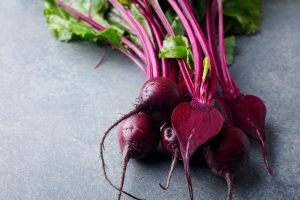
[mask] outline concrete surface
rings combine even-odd
[[[46,27],[42,13],[43,1],[2,0],[0,4],[0,142],[0,200],[65,200],[69,199],[106,200],[115,199],[115,191],[105,182],[99,166],[98,157],[98,145],[99,137],[106,127],[124,113],[130,109],[145,78],[127,58],[115,51],[98,71],[93,69],[105,49],[88,43],[76,43],[66,44],[56,41]],[[250,161],[237,175],[235,182],[234,200],[246,200],[286,199],[293,200],[300,199],[300,138],[299,134],[300,108],[299,100],[300,84],[300,0],[264,0],[264,21],[260,32],[253,37],[239,37],[236,60],[232,70],[233,74],[244,93],[256,94],[264,99],[268,108],[267,124],[268,146],[273,167],[276,173],[276,177],[269,177],[265,171],[258,145],[253,142]],[[165,181],[170,161],[159,153],[151,158],[143,161],[133,161],[129,163],[125,189],[139,196],[143,196],[150,200],[164,199],[180,200],[189,199],[181,163],[176,168],[172,185],[169,191],[162,191],[157,183]],[[212,175],[207,169],[193,166],[191,172],[193,176],[195,199],[209,199],[214,200],[225,199],[226,188],[225,181]],[[109,174],[113,181],[117,182],[120,175],[120,151],[116,141],[116,137],[113,133],[106,144]]]

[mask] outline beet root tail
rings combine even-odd
[[[274,176],[275,175],[273,171],[269,162],[267,150],[266,146],[265,141],[261,136],[261,134],[259,130],[258,132],[259,140],[261,147],[264,161],[265,165],[266,168],[270,176]]]
[[[119,190],[117,197],[117,200],[121,200],[121,197],[123,189],[125,178],[127,166],[129,160],[128,155],[128,148],[127,146],[124,150],[123,154],[122,163],[122,170],[121,179],[120,183]]]
[[[232,199],[233,189],[233,177],[230,173],[226,173],[224,177],[227,183],[227,189],[228,187],[227,192],[227,198],[225,199],[230,200]]]
[[[193,192],[192,181],[190,175],[189,160],[189,158],[187,157],[183,157],[184,166],[186,179],[188,184],[190,199],[191,200],[193,200]]]
[[[131,116],[138,113],[143,109],[142,105],[140,105],[132,111],[126,114],[110,126],[105,132],[100,142],[100,159],[102,163],[102,168],[104,176],[107,182],[115,189],[119,191],[120,191],[118,187],[114,185],[110,179],[109,178],[106,171],[106,166],[104,158],[104,143],[106,138],[112,129],[118,125],[121,122]],[[133,195],[125,191],[121,191],[121,192],[134,199],[139,200],[144,200]]]
[[[161,184],[159,184],[160,186],[163,190],[167,190],[169,188],[171,181],[172,176],[175,168],[175,166],[177,162],[177,155],[175,152],[172,159],[172,162],[169,172],[167,179],[166,185],[164,186]]]

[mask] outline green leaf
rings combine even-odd
[[[189,43],[187,38],[183,36],[176,36],[172,37],[168,37],[164,40],[163,45],[163,49],[167,49],[171,48],[175,46],[182,46],[188,48],[190,47]]]
[[[118,46],[122,45],[121,44],[121,37],[120,33],[116,30],[112,28],[109,28],[105,30],[97,33],[97,35],[102,37],[111,42],[117,45]]]
[[[129,0],[119,0],[119,2],[120,4],[129,8],[130,8],[131,4],[131,1]]]
[[[179,18],[173,10],[169,9],[165,14],[176,36],[177,35],[185,35],[185,30]]]
[[[128,37],[137,47],[142,48],[142,45],[140,41],[135,35],[129,34]]]
[[[164,40],[163,45],[163,47],[160,52],[159,55],[160,58],[168,58],[185,59],[190,68],[192,68],[193,58],[192,52],[187,38],[183,36],[176,36],[172,37],[168,37]]]
[[[99,36],[97,31],[89,25],[84,22],[79,20],[75,17],[69,13],[63,8],[58,6],[54,0],[44,0],[45,3],[44,14],[46,18],[48,28],[53,32],[55,37],[61,41],[67,42],[75,39],[79,39],[84,40],[96,42],[103,40],[103,37]],[[92,0],[93,9],[91,14],[93,15],[95,21],[101,21],[103,25],[105,23],[102,17],[103,13],[103,9],[108,9],[106,3],[107,5],[107,0]],[[73,7],[88,16],[89,0],[78,0],[72,4],[72,8]]]
[[[234,51],[236,44],[235,36],[228,36],[230,37],[226,37],[224,41],[225,45],[226,53],[226,61],[228,65],[232,65],[234,61]]]
[[[189,51],[186,47],[178,46],[177,47],[173,47],[166,50],[167,49],[165,49],[161,51],[160,52],[159,57],[162,58],[175,58],[179,59],[181,58],[186,59],[189,52]]]
[[[247,34],[247,35],[255,33],[259,28],[261,24],[262,16],[262,4],[261,0],[245,0],[241,3],[240,1],[234,0],[224,0],[223,9],[224,7],[225,24],[226,30],[230,32],[230,33],[239,34]]]
[[[195,16],[198,20],[198,21],[202,20],[205,16],[206,2],[207,1],[201,0],[199,1],[193,1],[193,9]]]

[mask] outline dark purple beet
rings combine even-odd
[[[180,95],[180,91],[176,83],[170,79],[162,77],[155,77],[157,78],[152,78],[147,81],[143,86],[140,93],[139,102],[140,105],[145,105],[145,108],[142,110],[152,116],[155,121],[160,124],[170,121],[170,117],[173,110],[179,102],[181,97]]]
[[[138,104],[135,109],[126,114],[110,126],[104,133],[100,142],[100,157],[102,162],[102,166],[104,173],[105,178],[114,188],[120,190],[114,186],[107,176],[105,168],[105,163],[103,155],[104,153],[104,143],[107,136],[114,127],[124,120],[140,112],[147,114],[154,119],[154,123],[152,123],[152,126],[158,127],[162,124],[170,120],[171,113],[175,106],[179,103],[180,99],[180,91],[176,83],[168,78],[160,77],[155,77],[157,78],[152,78],[145,82],[140,92],[139,100]],[[124,191],[121,191],[125,194],[134,198],[137,198]],[[142,142],[148,142],[147,141]]]
[[[223,123],[223,119],[221,113],[216,109],[209,105],[200,103],[195,101],[190,102],[192,103],[187,103],[187,102],[179,104],[174,110],[171,117],[172,125],[174,129],[180,145],[180,150],[184,165],[186,177],[188,183],[190,198],[193,199],[193,194],[192,183],[190,175],[189,166],[189,160],[198,148],[206,142],[218,134],[222,127]]]
[[[168,189],[170,185],[170,181],[176,164],[178,159],[181,159],[180,151],[179,147],[179,143],[176,136],[175,132],[172,127],[168,126],[166,126],[162,129],[160,139],[162,148],[164,152],[171,156],[172,156],[172,161],[170,169],[168,175],[166,184],[164,187],[161,183],[160,185],[162,189],[166,190]]]
[[[154,124],[151,118],[147,115],[143,113],[139,113],[134,115],[133,115],[125,120],[121,123],[118,132],[118,138],[123,157],[122,162],[122,172],[121,181],[119,189],[118,200],[120,200],[123,189],[127,164],[130,159],[138,159],[148,155],[154,151],[157,147],[159,140],[159,131],[154,128]]]
[[[242,130],[239,129],[232,126],[228,126],[222,128],[221,132],[214,138],[210,141],[208,146],[205,149],[205,156],[207,164],[213,173],[217,175],[225,178],[227,183],[228,189],[227,200],[231,200],[232,196],[233,185],[232,183],[234,174],[238,168],[242,165],[246,163],[249,157],[250,147],[250,143],[248,137],[244,134]]]
[[[233,100],[229,100],[229,105],[234,119],[235,125],[249,135],[255,139],[260,143],[262,150],[265,165],[270,175],[274,175],[268,160],[268,156],[266,146],[265,123],[266,115],[267,111],[264,103],[259,97],[252,95],[241,95]]]
[[[124,152],[128,154],[127,157],[137,159],[141,158],[147,155],[155,150],[158,144],[159,140],[159,130],[154,128],[154,123],[152,119],[147,114],[143,113],[139,113],[134,115],[122,121],[118,130],[118,138],[121,150],[124,154]]]

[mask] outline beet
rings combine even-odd
[[[221,113],[210,105],[204,104],[194,101],[187,103],[187,102],[179,104],[174,110],[171,117],[173,127],[176,133],[180,146],[180,150],[184,165],[186,177],[188,183],[190,198],[193,199],[193,192],[192,185],[189,168],[189,160],[191,157],[199,147],[212,138],[221,130],[223,123],[223,119]]]
[[[118,138],[120,146],[122,153],[122,172],[121,181],[119,189],[118,200],[120,200],[125,178],[126,169],[129,159],[138,159],[146,156],[153,152],[157,147],[159,140],[159,131],[154,128],[154,124],[152,119],[147,115],[143,113],[138,113],[128,118],[121,123],[118,132]]]
[[[266,115],[267,111],[264,103],[259,97],[252,95],[242,95],[242,94],[233,100],[230,100],[228,104],[230,107],[234,120],[236,126],[238,127],[250,136],[255,139],[260,143],[264,159],[265,165],[270,175],[274,175],[268,160],[268,156],[266,146],[265,123]]]
[[[105,178],[109,183],[112,186],[116,189],[133,198],[137,198],[130,194],[114,186],[108,177],[106,171],[105,167],[106,167],[103,155],[104,153],[104,143],[107,136],[113,128],[126,119],[136,115],[140,116],[139,112],[149,115],[148,118],[150,117],[154,119],[151,123],[152,128],[158,128],[161,124],[165,122],[170,121],[170,117],[171,113],[175,106],[179,103],[180,99],[180,91],[177,86],[175,82],[167,78],[161,77],[154,77],[156,78],[151,78],[147,81],[146,81],[141,90],[138,104],[135,109],[126,114],[110,126],[105,132],[100,142],[100,156],[102,163],[102,170],[103,168]],[[123,161],[122,166],[126,168],[127,159],[125,158],[123,153]],[[141,140],[143,146],[147,140],[143,141]],[[159,132],[157,136],[159,139]],[[125,148],[125,155],[127,150]],[[147,152],[146,150],[142,152]],[[128,153],[132,154],[131,152]]]
[[[230,75],[226,61],[225,42],[224,36],[225,36],[224,26],[223,5],[223,0],[217,0],[219,1],[212,2],[210,6],[207,6],[206,13],[206,26],[208,34],[209,43],[213,50],[213,56],[217,62],[218,72],[218,79],[223,92],[224,97],[228,102],[232,115],[235,126],[239,128],[252,137],[259,141],[262,149],[264,162],[269,174],[274,176],[274,174],[269,163],[268,158],[266,147],[265,123],[266,113],[266,107],[263,101],[259,97],[251,95],[242,95],[240,91],[235,82]],[[216,31],[215,28],[216,26],[212,23],[215,21],[216,11],[218,11],[219,45],[219,49],[218,49],[215,35]]]
[[[240,166],[246,163],[249,157],[250,147],[250,143],[248,137],[244,134],[242,130],[239,129],[232,126],[228,126],[222,128],[221,132],[214,138],[210,141],[208,146],[205,149],[205,156],[207,164],[213,173],[217,175],[225,178],[227,183],[228,189],[227,200],[231,200],[232,197],[233,185],[232,183],[234,174]]]
[[[179,102],[181,97],[180,95],[180,91],[176,83],[170,79],[162,77],[155,77],[157,78],[152,78],[147,81],[143,86],[140,93],[139,101],[140,109],[145,112],[152,116],[157,123],[162,124],[166,122],[170,121],[170,117],[172,112],[175,107]]]
[[[162,148],[164,152],[171,156],[172,156],[172,161],[170,169],[168,175],[166,184],[164,187],[161,183],[160,186],[161,188],[165,190],[167,190],[168,189],[170,185],[170,181],[176,164],[178,159],[181,159],[180,151],[179,147],[179,143],[177,137],[173,128],[169,126],[165,126],[162,130],[160,139]]]

